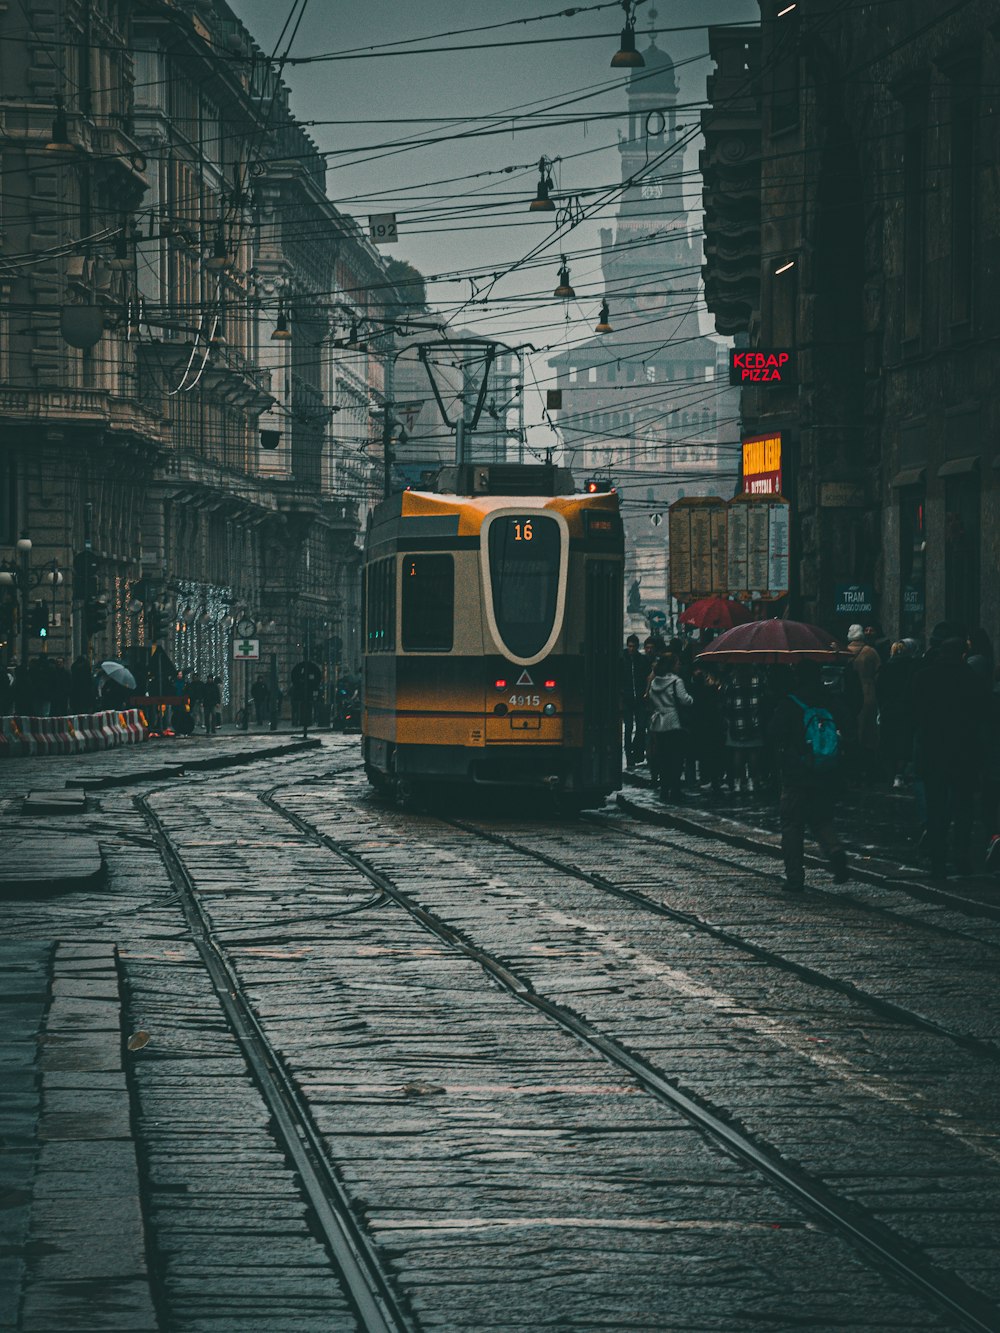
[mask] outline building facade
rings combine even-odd
[[[793,350],[798,381],[790,387],[750,385],[741,393],[744,430],[750,434],[781,433],[786,491],[793,505],[793,614],[844,631],[842,591],[848,585],[860,590],[866,618],[882,622],[889,634],[925,638],[936,623],[1000,633],[1000,589],[991,574],[1000,566],[1000,395],[994,375],[1000,226],[994,177],[999,146],[991,92],[1000,70],[1000,14],[995,3],[980,0],[946,11],[926,0],[903,6],[844,10],[820,0],[797,5],[763,4],[760,28],[711,32],[715,67],[705,120],[706,290],[720,331],[738,334],[750,348]]]
[[[325,161],[290,112],[287,89],[225,1],[115,4],[61,0],[0,11],[3,247],[0,268],[0,552],[14,576],[1,591],[3,660],[15,661],[22,651],[140,658],[155,641],[184,675],[220,676],[228,710],[243,704],[256,674],[286,688],[292,665],[309,655],[331,680],[358,663],[359,532],[380,485],[382,432],[376,420],[392,345],[391,287],[381,256],[325,196]],[[24,635],[25,580],[51,610],[46,636]],[[376,330],[361,347],[344,345],[345,310]],[[234,650],[236,639],[257,641],[260,658],[248,661]],[[30,571],[14,546],[23,533],[31,539]],[[78,556],[90,550],[97,572],[84,581]]]
[[[563,394],[558,423],[565,445],[565,458],[580,480],[589,474],[610,479],[621,493],[626,534],[628,583],[637,583],[644,610],[670,610],[667,509],[674,500],[691,495],[733,495],[738,445],[737,396],[728,386],[724,345],[701,330],[698,240],[692,229],[685,186],[684,135],[678,124],[676,76],[670,57],[654,43],[642,52],[646,67],[634,70],[629,81],[627,132],[619,137],[622,189],[615,228],[602,230],[602,273],[611,329],[550,360]]]

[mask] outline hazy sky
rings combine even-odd
[[[473,293],[468,279],[448,276],[473,270],[488,279],[553,235],[552,214],[528,215],[540,155],[563,159],[556,169],[557,187],[571,192],[620,182],[617,130],[626,107],[623,74],[608,67],[622,22],[621,7],[582,2],[583,13],[540,19],[560,9],[551,0],[368,0],[308,0],[290,55],[296,57],[335,54],[411,39],[432,53],[335,59],[286,67],[293,111],[301,120],[319,122],[309,130],[329,159],[329,197],[363,224],[371,212],[396,212],[401,240],[385,252],[413,263],[428,279],[428,301],[466,327],[554,350],[591,336],[601,296],[598,229],[613,219],[616,200],[542,252],[540,268],[529,265],[495,284],[489,305],[457,310]],[[639,50],[647,46],[649,28],[655,25],[658,43],[678,65],[679,102],[679,124],[696,126],[710,65],[705,24],[758,20],[755,0],[664,0],[639,5]],[[294,0],[229,0],[266,53],[271,54]],[[553,298],[561,250],[567,254],[578,299],[567,308]],[[525,112],[575,117],[571,125],[526,125]],[[440,34],[492,24],[514,25],[447,37]],[[691,180],[688,197],[693,210],[700,204],[700,181]],[[430,146],[386,146],[402,140],[438,140]],[[535,376],[544,380],[546,355],[534,358]],[[696,143],[685,158],[688,170],[697,166]],[[462,43],[475,49],[445,52],[439,48]],[[531,41],[534,45],[494,46],[490,43]],[[495,132],[468,138],[476,129]]]

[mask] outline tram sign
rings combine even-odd
[[[796,383],[796,365],[794,352],[788,349],[731,349],[729,355],[729,377],[731,385],[760,384],[787,385]]]
[[[679,500],[669,507],[669,579],[671,596],[682,602],[688,603],[705,596],[726,595],[727,553],[727,504],[720,497],[692,497]]]
[[[757,601],[775,600],[787,594],[789,589],[789,502],[780,496],[741,495],[734,498],[728,505],[727,560],[729,597]]]
[[[782,437],[780,433],[746,437],[742,441],[742,488],[744,494],[757,495],[780,495],[782,491]]]

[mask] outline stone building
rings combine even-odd
[[[638,581],[645,609],[669,609],[666,511],[673,501],[686,495],[732,495],[735,482],[738,432],[735,392],[729,390],[723,345],[702,331],[700,319],[699,244],[691,224],[684,175],[684,133],[678,125],[676,72],[668,55],[654,43],[642,52],[646,65],[631,72],[628,95],[628,127],[619,144],[622,189],[615,228],[602,230],[602,273],[611,329],[551,359],[564,404],[556,419],[578,482],[593,474],[611,479],[621,494],[626,533],[628,582]],[[599,310],[593,301],[595,329]]]
[[[929,0],[896,7],[850,7],[815,0],[795,6],[763,3],[760,28],[712,30],[711,47],[716,64],[705,117],[706,291],[720,331],[740,334],[752,348],[792,348],[798,368],[796,387],[748,386],[742,393],[743,428],[750,434],[781,432],[786,492],[793,504],[793,614],[843,630],[849,617],[837,614],[845,586],[854,585],[890,634],[923,637],[941,620],[1000,633],[1000,499],[1000,404],[994,346],[1000,315],[1000,219],[994,183],[1000,132],[991,113],[994,86],[1000,75],[1000,13],[992,0],[977,0],[945,11]]]
[[[135,347],[127,335],[128,274],[122,268],[123,216],[138,207],[146,190],[146,162],[132,131],[131,102],[134,74],[126,17],[121,5],[29,1],[0,9],[0,536],[0,559],[15,566],[22,586],[0,588],[0,660],[17,661],[23,647],[71,658],[84,644],[82,590],[73,585],[73,559],[89,538],[96,560],[96,591],[109,619],[98,640],[102,653],[119,653],[142,636],[131,593],[142,574],[142,521],[146,487],[165,443],[163,422],[140,395]],[[12,612],[16,603],[45,606],[47,638],[34,633],[28,645]],[[13,550],[21,537],[31,542],[30,565],[22,565]]]
[[[184,674],[219,675],[228,708],[242,704],[256,672],[286,685],[292,664],[309,654],[330,678],[358,661],[359,532],[381,481],[379,407],[392,334],[384,313],[392,292],[381,256],[325,196],[325,161],[289,111],[287,90],[224,0],[103,5],[61,1],[0,9],[3,242],[0,272],[0,556],[27,530],[37,577],[56,561],[63,580],[48,592],[58,622],[38,649],[118,657],[157,640]],[[97,592],[73,578],[74,561],[89,535],[97,563]],[[360,346],[340,337],[345,311],[378,330]],[[260,641],[260,664],[233,664],[236,633]],[[107,603],[106,628],[85,611],[85,599]]]

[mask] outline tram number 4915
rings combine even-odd
[[[535,706],[539,706],[541,697],[537,694],[530,695],[520,694],[513,694],[508,698],[509,705],[514,707]]]

